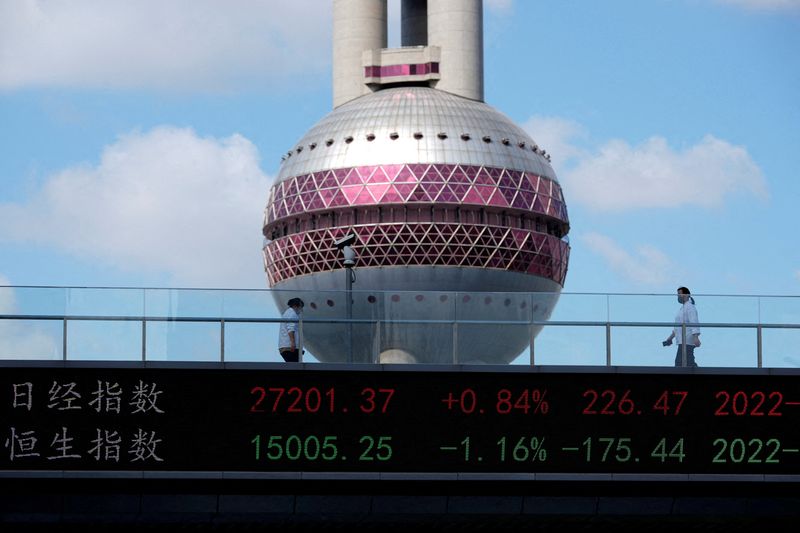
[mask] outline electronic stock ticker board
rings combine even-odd
[[[395,370],[256,368],[204,369],[190,366],[183,368],[60,367],[4,367],[0,379],[0,472],[47,471],[93,472],[132,471],[211,472],[285,472],[495,473],[499,475],[524,473],[719,474],[800,475],[800,374],[732,374],[668,371],[657,373]]]

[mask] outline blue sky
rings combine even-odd
[[[90,1],[0,0],[0,284],[41,285],[265,288],[260,253],[262,211],[282,153],[330,109],[330,2],[322,0],[268,1]],[[552,156],[570,212],[572,253],[565,292],[670,293],[683,284],[697,293],[799,295],[800,291],[800,240],[797,236],[800,200],[800,0],[495,0],[486,2],[485,28],[486,101],[525,127]],[[390,2],[395,24],[399,1]]]

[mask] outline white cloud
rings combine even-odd
[[[618,211],[630,209],[696,206],[707,208],[721,205],[728,195],[742,193],[764,200],[768,197],[767,185],[763,174],[746,149],[708,134],[699,142],[681,150],[673,149],[663,137],[653,136],[635,147],[622,140],[611,140],[592,150],[581,147],[588,134],[580,124],[562,118],[533,116],[523,125],[540,146],[552,154],[553,162],[570,200],[600,211]]]
[[[716,3],[730,5],[756,11],[773,11],[796,10],[800,10],[800,0],[715,0]]]
[[[67,2],[40,0],[0,0],[0,90],[34,86],[103,87],[218,90],[284,83],[297,73],[320,72],[330,61],[331,6],[329,1],[305,0],[256,2],[249,0],[102,0],[71,0]]]
[[[614,272],[635,283],[643,285],[659,285],[669,280],[674,273],[674,263],[668,256],[658,249],[650,245],[642,245],[637,248],[635,254],[631,254],[609,237],[595,232],[590,232],[579,237],[593,251],[600,255]]]
[[[98,165],[68,168],[49,177],[26,203],[0,205],[0,240],[31,241],[67,251],[87,260],[99,260],[122,269],[138,270],[147,269],[170,274],[178,286],[258,287],[264,284],[260,252],[261,242],[260,227],[270,179],[260,171],[257,148],[240,134],[221,139],[198,137],[192,130],[163,126],[147,132],[126,134],[104,149]]]
[[[562,176],[572,198],[597,210],[621,210],[633,208],[657,208],[687,206],[713,207],[721,205],[728,194],[742,192],[763,200],[768,196],[765,177],[744,147],[734,145],[707,134],[700,142],[683,150],[673,150],[663,137],[652,137],[640,145],[632,146],[621,140],[613,140],[600,147],[597,153],[581,158],[575,167],[568,169]]]
[[[557,117],[533,116],[521,126],[533,137],[537,143],[551,155],[553,165],[557,167],[564,164],[577,157],[586,156],[585,152],[576,146],[575,141],[586,137],[587,133],[584,127],[575,121]]]

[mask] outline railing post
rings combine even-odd
[[[298,337],[296,345],[298,352],[298,362],[303,363],[304,347],[304,341],[303,328],[304,326],[302,313],[299,318],[298,329]]]
[[[610,307],[610,297],[607,293],[606,298],[607,313],[606,332],[606,366],[611,366],[611,340]]]
[[[220,328],[220,361],[224,363],[225,359],[225,321],[223,317],[220,321],[221,330]]]
[[[381,320],[377,320],[376,325],[375,338],[373,356],[373,363],[379,363],[380,361],[381,334]]]
[[[63,318],[62,339],[62,358],[65,362],[67,359],[67,318],[65,317]]]
[[[763,344],[762,334],[763,330],[760,322],[757,326],[757,367],[762,369],[763,363]]]
[[[453,340],[453,364],[458,364],[458,324],[456,319],[454,317],[453,324],[453,328],[452,332]]]
[[[352,294],[353,272],[353,265],[348,266],[345,260],[346,284],[346,306],[347,328],[347,362],[352,364],[354,362],[353,341],[353,303]]]
[[[142,362],[146,362],[146,325],[147,321],[144,317],[142,320],[142,347],[141,352],[142,358]]]
[[[529,351],[530,359],[529,363],[531,367],[535,365],[535,346],[534,342],[535,340],[535,336],[534,332],[535,326],[531,323],[529,327],[530,341],[530,353]]]
[[[530,343],[529,362],[530,366],[535,366],[535,343],[534,345],[535,337],[535,327],[533,323],[535,316],[533,309],[533,297],[532,293],[529,293],[529,297],[528,306],[530,310],[531,316],[529,328]]]
[[[763,347],[762,343],[763,341],[762,337],[761,314],[761,298],[760,295],[757,299],[758,307],[757,305],[758,313],[757,340],[757,367],[762,369],[763,361]]]
[[[142,340],[141,338],[142,345],[141,352],[142,358],[142,362],[145,363],[146,361],[146,332],[147,300],[147,289],[142,289]]]
[[[681,335],[682,363],[682,367],[687,367],[687,347],[686,349],[687,344],[686,333],[686,324],[684,321],[681,325]]]

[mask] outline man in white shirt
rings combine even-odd
[[[288,307],[282,316],[283,321],[281,324],[279,332],[278,344],[279,352],[285,362],[299,362],[299,356],[301,347],[298,323],[305,303],[299,298],[292,298],[287,303]]]
[[[682,304],[675,318],[675,323],[680,325],[675,326],[669,337],[663,342],[663,346],[667,346],[671,345],[674,338],[678,338],[678,348],[675,360],[675,367],[684,366],[683,361],[684,344],[686,356],[685,366],[693,368],[697,367],[694,355],[694,348],[701,346],[700,337],[700,328],[695,325],[699,322],[698,315],[693,299],[688,288],[684,287],[680,287],[677,291],[677,296],[678,302]],[[685,324],[686,340],[682,337]]]

